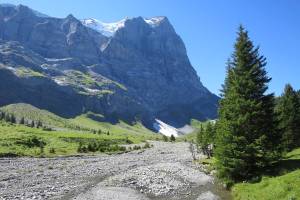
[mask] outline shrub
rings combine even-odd
[[[141,146],[135,145],[133,148],[133,150],[140,150],[141,148]]]
[[[144,149],[149,148],[150,148],[150,145],[147,141],[143,147]]]
[[[164,135],[163,136],[163,140],[164,142],[168,142],[168,137]]]
[[[38,147],[43,148],[46,144],[46,142],[42,139],[35,136],[28,138],[24,140],[22,140],[16,141],[16,144],[24,145],[30,148]]]
[[[175,139],[174,135],[171,135],[170,140],[170,142],[175,142],[176,138]]]
[[[56,153],[55,148],[50,148],[49,151],[49,153],[54,154]]]

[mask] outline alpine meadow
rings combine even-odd
[[[182,2],[153,0],[149,2],[137,0],[86,1],[56,0],[33,1],[27,0],[7,0],[0,3],[0,200],[34,199],[93,200],[300,200],[300,103],[299,66],[300,2],[292,0],[275,2],[270,0],[245,2],[229,0],[225,2],[189,0]]]

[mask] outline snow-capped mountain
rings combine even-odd
[[[90,18],[89,19],[85,19],[81,20],[82,24],[99,32],[104,35],[108,37],[112,37],[117,30],[123,27],[124,27],[125,21],[128,19],[123,19],[117,22],[110,23],[106,23],[96,19]]]
[[[103,115],[106,120],[113,121],[122,120],[127,122],[140,121],[152,128],[156,118],[166,123],[160,123],[160,128],[165,134],[178,132],[171,127],[182,127],[193,119],[203,120],[215,118],[217,114],[218,97],[211,93],[201,82],[196,72],[189,61],[184,43],[171,24],[167,17],[157,17],[149,18],[138,17],[128,18],[112,23],[105,23],[92,19],[82,21],[70,14],[64,18],[47,17],[23,5],[0,5],[0,106],[18,102],[27,103],[65,117],[73,117],[87,111]]]
[[[99,32],[104,35],[108,37],[112,37],[115,33],[116,31],[125,26],[126,21],[130,19],[130,18],[127,17],[127,18],[120,20],[120,21],[108,23],[92,18],[85,19],[81,20],[82,24]],[[144,21],[152,27],[156,27],[166,18],[159,16],[161,17],[144,18],[143,17]]]

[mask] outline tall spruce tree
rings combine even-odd
[[[277,104],[276,107],[276,112],[278,117],[279,125],[278,127],[282,134],[282,141],[281,143],[284,150],[287,151],[291,150],[296,147],[300,146],[300,103],[299,98],[297,93],[292,87],[289,83],[285,87],[284,92],[279,99]]]
[[[267,75],[265,70],[266,60],[263,56],[259,55],[259,48],[254,46],[248,36],[248,32],[240,25],[234,49],[234,52],[227,65],[227,75],[223,86],[220,103],[219,114],[219,119],[217,129],[217,140],[216,149],[217,165],[219,174],[224,180],[233,181],[241,181],[256,176],[260,169],[279,157],[277,146],[280,138],[276,128],[276,124],[274,118],[274,98],[273,94],[265,94],[268,88],[267,84],[271,80]]]
[[[202,137],[204,133],[204,130],[202,124],[201,125],[199,131],[197,133],[196,138],[196,142],[198,146],[201,146],[202,142]]]

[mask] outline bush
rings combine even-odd
[[[28,138],[24,140],[20,140],[15,143],[17,144],[24,145],[30,148],[38,147],[43,148],[46,144],[46,142],[42,140],[42,139],[35,136]]]
[[[49,127],[43,127],[43,130],[46,131],[53,131],[53,129]]]
[[[122,146],[119,146],[119,151],[126,151],[126,147]]]
[[[126,142],[125,140],[126,144],[133,144],[133,142],[127,138],[126,137]]]
[[[164,135],[163,136],[163,140],[164,142],[168,142],[168,137]]]
[[[99,141],[95,140],[93,141],[88,141],[88,142],[84,144],[80,141],[79,144],[77,151],[77,152],[81,153],[96,152],[96,151],[103,152],[113,152],[122,151],[126,151],[126,147],[120,146],[116,144],[113,145],[106,141]]]
[[[49,151],[49,153],[54,154],[56,153],[55,148],[50,148]]]
[[[150,145],[147,141],[143,147],[144,149],[149,148],[150,148]]]
[[[140,150],[141,148],[141,146],[135,145],[133,148],[133,150]]]
[[[170,142],[175,142],[176,138],[175,139],[174,135],[171,135],[170,140]]]

